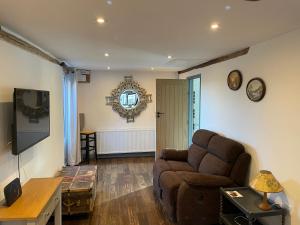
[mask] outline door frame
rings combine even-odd
[[[196,74],[198,75],[195,75],[187,77],[188,81],[188,118],[188,144],[190,145],[192,144],[193,126],[192,115],[193,117],[192,104],[193,98],[192,94],[193,88],[193,80],[199,78],[200,80],[200,94],[199,92],[200,98],[200,102],[199,117],[199,121],[201,121],[201,95],[202,91],[201,86],[201,74]]]

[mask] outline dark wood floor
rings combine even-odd
[[[150,157],[143,158],[132,158],[102,159],[97,161],[99,177],[97,188],[97,196],[93,215],[89,216],[65,217],[63,219],[63,225],[173,225],[163,213],[155,199],[153,194],[152,183],[152,169],[154,158]]]

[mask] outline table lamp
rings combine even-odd
[[[271,208],[271,206],[268,201],[267,197],[267,193],[277,193],[283,191],[283,188],[270,171],[265,170],[261,170],[259,173],[251,183],[250,186],[254,189],[260,192],[262,192],[264,193],[262,201],[258,206],[261,209],[265,211],[270,210]]]

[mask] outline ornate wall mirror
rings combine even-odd
[[[128,110],[129,109],[133,109],[137,106],[139,102],[139,98],[138,93],[134,90],[125,90],[122,94],[121,92],[120,98],[119,100],[122,107]]]
[[[114,111],[118,112],[120,116],[127,119],[127,122],[134,122],[134,118],[140,114],[146,108],[148,103],[152,102],[152,95],[147,93],[145,89],[140,86],[137,82],[133,80],[132,76],[125,76],[125,80],[119,84],[119,86],[111,92],[111,96],[106,97],[106,105],[111,105]]]

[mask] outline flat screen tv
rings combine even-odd
[[[49,102],[49,91],[36,90],[22,89],[14,88],[13,107],[13,130],[12,153],[15,155],[17,155],[29,148],[35,144],[46,138],[50,135],[50,118],[49,111],[50,113]]]

